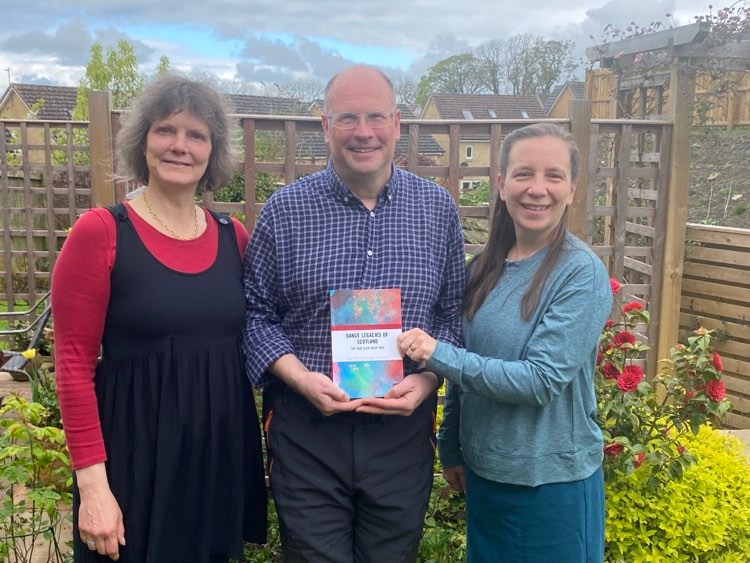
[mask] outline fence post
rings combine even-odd
[[[91,168],[92,196],[92,207],[99,207],[108,206],[115,204],[115,192],[113,154],[113,140],[111,116],[111,93],[107,91],[92,91],[88,93],[89,115],[90,164]]]
[[[669,350],[676,344],[679,330],[681,292],[690,172],[691,143],[690,138],[695,92],[695,73],[684,63],[675,57],[672,63],[669,86],[669,108],[673,129],[669,166],[669,180],[666,201],[667,206],[664,232],[659,235],[664,237],[663,256],[659,294],[652,297],[658,303],[657,330],[657,359],[669,358]]]
[[[569,230],[579,238],[586,241],[586,228],[588,213],[587,207],[589,186],[589,167],[588,162],[590,154],[592,105],[590,101],[584,100],[573,100],[569,102],[570,131],[580,152],[579,167],[579,173],[576,190],[572,204],[569,209],[568,226]]]

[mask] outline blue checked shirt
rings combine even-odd
[[[276,379],[267,370],[268,366],[285,354],[294,354],[310,371],[331,374],[330,289],[400,288],[402,297],[402,322],[404,330],[419,326],[438,340],[461,346],[461,319],[458,312],[464,289],[464,253],[462,233],[457,209],[448,192],[436,184],[397,168],[380,194],[375,209],[369,211],[339,179],[330,162],[326,169],[303,178],[273,194],[261,212],[246,251],[244,265],[244,286],[248,307],[243,342],[247,373],[253,385],[260,388]],[[406,358],[405,375],[417,371],[417,364]]]

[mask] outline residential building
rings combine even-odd
[[[555,86],[546,98],[544,102],[544,110],[548,118],[565,118],[569,117],[569,101],[582,100],[585,98],[585,83],[580,81],[569,81],[563,84]]]
[[[421,119],[440,119],[469,121],[476,120],[486,121],[500,119],[527,120],[538,120],[546,117],[542,101],[536,96],[516,96],[512,95],[433,93],[429,97],[421,114]],[[462,166],[489,166],[491,156],[489,148],[489,135],[483,134],[461,133],[459,147],[460,153],[459,160]],[[472,189],[480,182],[489,180],[485,177],[463,176],[460,185],[461,189]],[[435,139],[446,151],[447,156],[448,135],[434,135]],[[448,164],[446,155],[439,164]]]

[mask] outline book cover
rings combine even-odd
[[[331,290],[332,380],[352,398],[383,396],[392,386],[403,379],[403,361],[398,349],[396,338],[402,332],[401,301],[401,289],[368,289],[364,290]]]

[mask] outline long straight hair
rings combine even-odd
[[[470,277],[467,283],[463,304],[463,310],[468,319],[472,319],[498,281],[503,271],[508,254],[516,241],[515,226],[506,204],[498,194],[491,223],[488,241],[483,251],[474,257],[470,263]],[[579,173],[579,152],[570,133],[556,124],[540,123],[523,127],[512,132],[504,139],[501,150],[499,167],[501,176],[505,177],[508,171],[511,148],[518,142],[526,139],[550,136],[564,141],[568,147],[570,156],[571,182],[576,183]],[[538,306],[542,290],[547,279],[559,260],[565,243],[568,212],[567,206],[554,232],[548,251],[525,293],[521,305],[521,317],[524,321],[529,319]]]

